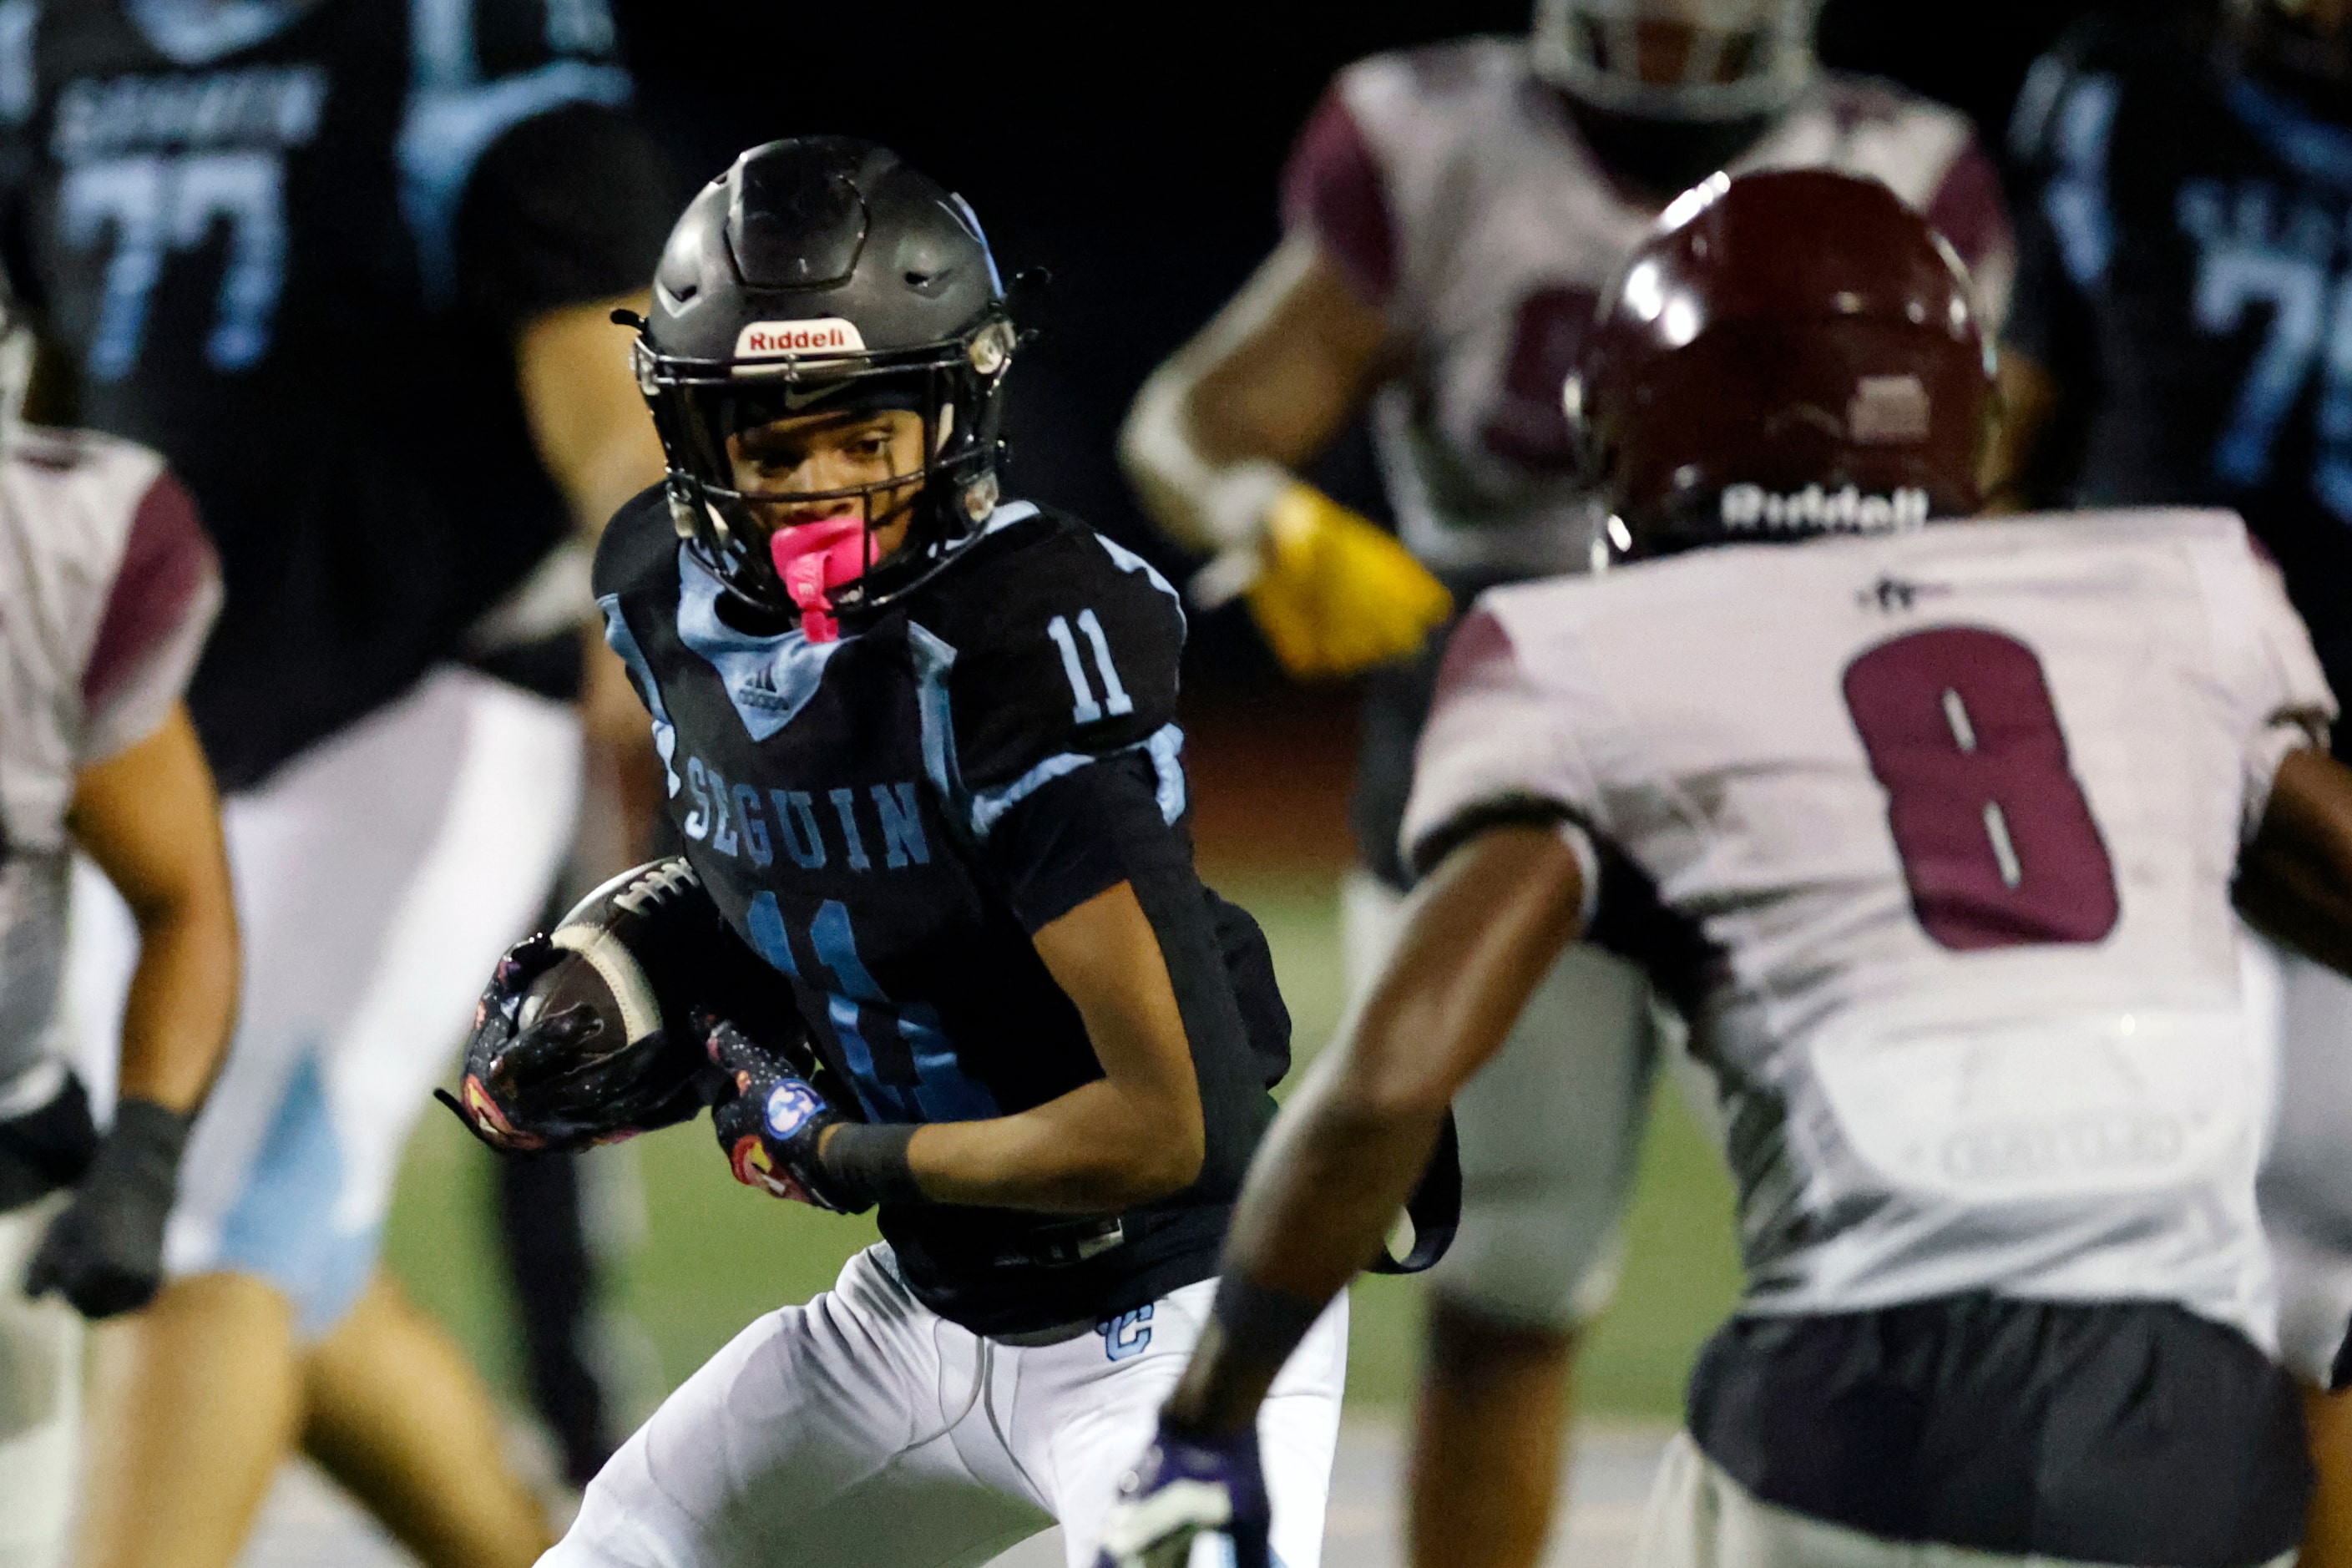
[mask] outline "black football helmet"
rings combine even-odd
[[[857,139],[828,136],[780,140],[747,151],[695,197],[671,233],[655,275],[652,309],[634,346],[634,368],[667,453],[668,506],[677,532],[734,595],[776,616],[796,611],[772,559],[758,503],[838,500],[867,523],[865,574],[829,593],[835,614],[876,608],[934,573],[974,537],[997,501],[1002,393],[1016,342],[996,263],[971,207],[886,148]],[[810,407],[909,408],[924,419],[923,468],[839,491],[750,495],[737,488],[728,437]],[[880,503],[920,481],[907,543],[886,563],[875,563],[871,533]]]

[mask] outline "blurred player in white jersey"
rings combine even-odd
[[[1364,1014],[1276,1121],[1236,1211],[1217,1313],[1107,1535],[1126,1560],[1228,1513],[1246,1558],[1255,1538],[1245,1447],[1231,1439],[1297,1331],[1369,1252],[1431,1149],[1447,1100],[1496,1048],[1562,946],[1580,939],[1633,955],[1690,1016],[1696,1053],[1718,1076],[1739,1192],[1747,1297],[1704,1352],[1636,1553],[1644,1567],[2001,1562],[2237,1565],[2292,1560],[2310,1486],[2296,1396],[2275,1355],[2275,1299],[2255,1193],[2272,1049],[2243,1004],[2232,887],[2252,915],[2330,964],[2352,968],[2352,775],[2325,752],[2335,703],[2276,575],[2231,512],[2146,510],[1922,527],[1976,510],[1993,368],[1965,274],[1941,240],[1881,186],[1825,172],[1716,177],[1677,202],[1630,262],[1563,397],[1608,495],[1618,568],[1488,593],[1453,640],[1421,752],[1403,838],[1428,880]],[[1464,1508],[1496,1505],[1498,1488],[1474,1484]]]
[[[1987,313],[1999,317],[2012,262],[1997,178],[1961,116],[1885,84],[1820,71],[1811,52],[1813,0],[1545,0],[1529,37],[1475,37],[1360,61],[1342,72],[1300,136],[1285,184],[1286,238],[1231,305],[1146,385],[1124,435],[1124,457],[1148,508],[1174,538],[1221,558],[1202,584],[1211,597],[1248,581],[1252,606],[1279,657],[1297,675],[1371,672],[1353,819],[1363,863],[1342,894],[1351,987],[1360,994],[1397,931],[1406,874],[1394,845],[1440,648],[1422,642],[1450,604],[1499,583],[1585,567],[1599,514],[1576,468],[1558,395],[1604,287],[1669,198],[1716,170],[1818,164],[1873,174],[1929,216],[1974,269]],[[1574,1336],[1612,1293],[1616,1231],[1633,1169],[1654,1050],[1650,1000],[1629,967],[1579,950],[1539,991],[1514,1043],[1461,1099],[1465,1212],[1454,1249],[1439,1270],[1417,1457],[1416,1530],[1464,1561],[1512,1568],[1535,1561],[1547,1516],[1507,1538],[1450,1506],[1461,1476],[1510,1473],[1531,1504],[1550,1498]],[[1296,477],[1369,408],[1403,550]]]
[[[237,992],[236,929],[213,780],[180,698],[221,597],[216,565],[186,493],[152,452],[103,437],[32,428],[0,415],[0,1568],[46,1568],[60,1560],[71,1509],[80,1378],[79,1317],[107,1317],[145,1305],[162,1280],[163,1231],[189,1123],[225,1053]],[[120,1036],[120,1097],[111,1131],[97,1133],[82,1085],[68,1067],[58,1006],[72,853],[79,847],[138,913],[135,966]]]

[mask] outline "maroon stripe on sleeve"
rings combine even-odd
[[[1432,700],[1433,712],[1463,691],[1483,686],[1507,684],[1516,678],[1516,650],[1507,632],[1491,610],[1477,606],[1459,624],[1446,645]]]
[[[1923,216],[1941,233],[1972,270],[1979,267],[1986,258],[2012,247],[2012,236],[1998,172],[1972,138],[1947,171]]]
[[[1304,127],[1293,149],[1282,181],[1285,226],[1294,232],[1310,232],[1360,294],[1370,304],[1385,306],[1395,286],[1397,263],[1394,227],[1378,162],[1335,86],[1326,94]]]
[[[218,565],[211,544],[202,530],[192,497],[168,469],[161,472],[140,500],[82,682],[85,708],[97,709],[181,629]]]

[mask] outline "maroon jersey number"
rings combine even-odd
[[[1575,460],[1560,394],[1567,377],[1574,368],[1597,308],[1598,297],[1587,289],[1549,286],[1533,291],[1522,300],[1515,315],[1511,345],[1497,401],[1481,432],[1487,450],[1534,472],[1549,473],[1572,471]]]
[[[1857,657],[1843,673],[1843,698],[1888,802],[1888,819],[1917,920],[1933,940],[1950,950],[2098,942],[2114,928],[2119,909],[2111,860],[2081,786],[2070,769],[2067,749],[2040,661],[2030,647],[2007,635],[1978,627],[1940,627],[1895,637]]]

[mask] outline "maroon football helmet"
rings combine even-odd
[[[1949,246],[1882,184],[1824,170],[1790,170],[1715,177],[1678,197],[1628,260],[1602,305],[1564,394],[1569,417],[1612,511],[1610,541],[1617,554],[1654,555],[1702,544],[1892,531],[1979,509],[1978,465],[1994,408],[1991,354],[1966,270]]]

